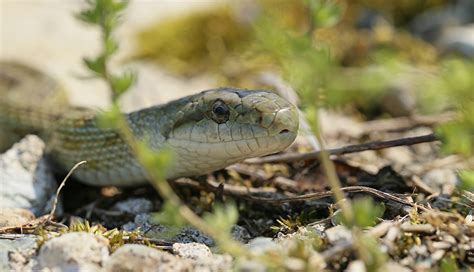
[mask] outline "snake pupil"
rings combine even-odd
[[[223,115],[227,113],[228,111],[228,110],[221,106],[219,106],[214,109],[214,113],[218,115]]]
[[[223,123],[227,122],[229,118],[230,112],[227,106],[224,102],[220,100],[216,100],[215,102],[212,110],[213,116],[212,116],[214,121],[220,124]]]

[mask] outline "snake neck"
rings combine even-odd
[[[181,119],[186,118],[186,110],[192,99],[187,97],[161,105],[151,107],[125,114],[126,119],[130,128],[137,139],[146,141],[150,148],[157,150],[163,147],[163,143],[165,143],[174,127]]]

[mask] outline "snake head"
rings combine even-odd
[[[262,90],[248,90],[232,88],[220,88],[202,92],[192,97],[189,101],[181,110],[183,114],[175,123],[168,136],[167,142],[175,149],[177,157],[177,165],[180,165],[180,169],[175,169],[177,176],[194,175],[219,169],[247,158],[265,155],[282,151],[290,145],[296,137],[298,129],[298,111],[294,105],[270,91]]]

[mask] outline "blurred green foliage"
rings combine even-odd
[[[386,92],[395,81],[408,75],[414,77],[412,89],[416,91],[422,111],[456,110],[461,114],[456,122],[440,126],[436,132],[442,137],[445,151],[470,155],[473,148],[473,78],[473,62],[462,58],[446,59],[431,45],[411,35],[405,30],[394,26],[407,26],[415,16],[423,11],[447,4],[444,0],[386,2],[377,0],[338,1],[322,0],[275,1],[261,0],[254,4],[255,13],[249,12],[223,5],[213,10],[203,11],[197,14],[167,20],[149,27],[138,36],[139,48],[136,56],[154,59],[179,74],[188,75],[206,72],[216,75],[222,85],[232,85],[250,88],[265,87],[255,79],[260,71],[278,71],[301,96],[302,107],[308,116],[317,112],[313,107],[346,107],[350,105],[361,110],[370,118]],[[379,17],[371,28],[356,28],[355,24],[361,10],[377,11]],[[413,75],[413,70],[423,71],[419,77]],[[243,21],[239,12],[248,16]]]
[[[442,62],[439,75],[425,84],[424,96],[422,100],[424,108],[428,111],[455,110],[459,116],[455,121],[445,124],[439,126],[437,130],[438,135],[443,139],[445,151],[459,153],[469,157],[474,151],[474,61],[455,59],[449,59]]]
[[[92,71],[94,76],[101,78],[109,85],[112,101],[116,102],[120,96],[128,90],[135,81],[136,77],[135,73],[131,71],[127,71],[119,75],[112,73],[109,66],[109,61],[112,56],[119,49],[119,44],[113,36],[113,32],[120,22],[121,16],[128,4],[128,0],[85,0],[86,7],[76,15],[79,20],[88,24],[99,27],[101,34],[102,44],[102,52],[96,57],[87,57],[83,59],[84,63],[89,70]]]
[[[354,218],[352,222],[348,222],[345,220],[340,212],[334,213],[334,218],[335,222],[338,222],[350,227],[357,226],[362,228],[369,227],[376,225],[378,219],[382,217],[385,209],[383,205],[379,203],[374,202],[372,198],[368,197],[358,198],[352,201],[352,207]]]
[[[474,171],[464,170],[462,171],[460,171],[459,175],[460,179],[460,183],[459,188],[467,191],[474,192]]]

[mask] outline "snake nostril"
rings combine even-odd
[[[279,134],[284,134],[289,133],[289,130],[288,129],[284,129],[280,131]]]

